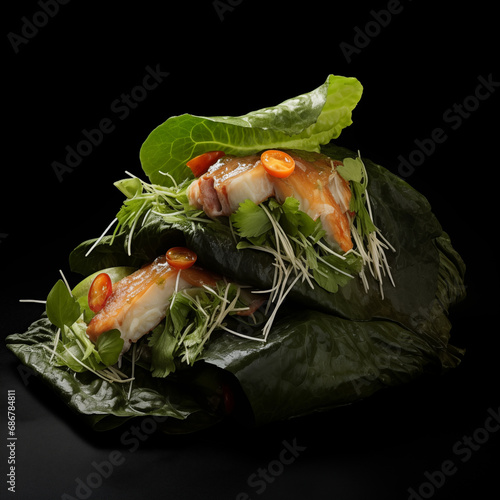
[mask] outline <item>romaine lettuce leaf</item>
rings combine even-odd
[[[144,171],[152,183],[170,186],[171,178],[163,174],[168,173],[177,183],[193,176],[185,163],[193,157],[210,150],[222,150],[227,154],[243,155],[254,153],[267,148],[292,148],[310,151],[318,151],[320,146],[339,136],[342,130],[353,122],[350,115],[362,96],[362,86],[356,78],[330,75],[322,86],[310,92],[285,101],[277,106],[266,108],[237,117],[224,116],[212,117],[204,117],[186,114],[169,118],[151,132],[142,146],[140,153],[140,159]]]

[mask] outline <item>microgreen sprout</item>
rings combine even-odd
[[[190,366],[200,357],[207,342],[215,330],[223,330],[231,334],[253,340],[264,341],[263,338],[244,335],[227,326],[228,317],[249,309],[241,295],[242,286],[222,280],[214,288],[207,285],[202,287],[180,290],[173,294],[164,322],[153,330],[147,341],[152,353],[152,375],[158,377],[163,377],[175,370],[175,359]]]
[[[383,235],[379,228],[375,227],[368,189],[368,175],[364,164],[358,151],[358,157],[354,159],[349,158],[344,160],[345,169],[340,168],[339,173],[351,183],[352,194],[351,203],[351,210],[356,213],[356,217],[349,217],[352,237],[355,243],[355,252],[362,258],[363,266],[359,274],[366,292],[370,289],[366,274],[367,268],[371,275],[379,284],[380,295],[384,299],[383,280],[386,275],[394,287],[395,285],[385,251],[390,250],[395,252],[396,250]]]
[[[112,244],[117,234],[124,230],[128,231],[127,238],[127,254],[132,255],[132,246],[133,236],[138,225],[143,226],[147,223],[149,215],[152,213],[163,217],[166,222],[173,223],[187,221],[207,222],[209,220],[201,210],[196,210],[189,206],[186,192],[190,183],[189,179],[179,184],[172,179],[173,185],[168,187],[149,183],[126,171],[128,178],[113,183],[126,197],[118,213],[101,235],[88,250],[84,256],[88,256],[116,223],[110,242]],[[164,175],[171,177],[166,172]]]

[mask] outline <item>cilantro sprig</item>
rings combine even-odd
[[[200,358],[205,345],[215,330],[221,329],[233,334],[247,338],[244,334],[227,327],[227,318],[249,308],[242,297],[243,290],[240,285],[223,281],[219,281],[214,289],[207,286],[182,290],[174,293],[166,313],[165,320],[156,327],[147,339],[148,345],[151,349],[151,371],[153,377],[164,377],[175,371],[178,362],[191,365]],[[255,340],[264,340],[259,337],[249,337]]]
[[[264,338],[268,334],[276,311],[298,280],[305,281],[312,289],[317,285],[334,293],[361,271],[361,259],[354,253],[338,254],[321,240],[326,234],[319,219],[315,220],[299,209],[300,203],[296,198],[288,197],[282,205],[272,198],[258,205],[250,200],[241,203],[238,210],[230,216],[231,227],[240,239],[237,245],[238,249],[247,248],[272,254],[275,259],[273,286],[265,292],[271,293],[269,303],[276,305],[264,330]]]
[[[353,222],[359,234],[363,238],[377,230],[373,222],[370,214],[368,210],[368,195],[367,190],[368,178],[366,169],[360,157],[354,158],[345,158],[342,165],[337,165],[337,171],[344,179],[350,183],[351,190],[350,211],[356,214]]]
[[[356,252],[362,259],[363,265],[359,275],[367,292],[369,285],[365,270],[368,269],[373,278],[379,283],[380,295],[384,298],[383,281],[386,275],[394,287],[395,285],[385,251],[390,250],[395,253],[395,249],[383,235],[379,228],[374,224],[368,189],[368,173],[359,153],[357,158],[345,158],[342,165],[337,166],[337,171],[344,179],[350,183],[351,191],[350,210],[354,215],[350,221],[351,233],[356,245]]]

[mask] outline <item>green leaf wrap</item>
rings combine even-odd
[[[369,293],[365,292],[359,279],[353,279],[333,295],[318,287],[311,291],[306,283],[297,284],[289,298],[295,305],[281,311],[266,343],[243,339],[227,333],[217,333],[206,346],[203,363],[234,374],[249,401],[255,421],[259,424],[292,417],[360,400],[386,387],[404,384],[429,371],[438,372],[457,366],[464,352],[449,344],[451,326],[448,316],[449,308],[465,297],[464,275],[465,267],[433,213],[427,200],[406,183],[383,168],[363,158],[369,177],[369,192],[377,226],[397,251],[388,255],[396,287],[386,281],[384,287],[385,299],[381,298],[377,284],[371,279]],[[158,217],[150,217],[145,225],[136,229],[132,243],[132,256],[127,256],[127,235],[118,235],[111,247],[106,237],[88,258],[83,256],[94,241],[83,242],[70,256],[71,269],[89,274],[105,267],[120,265],[138,265],[152,259],[173,245],[185,244],[197,252],[199,264],[239,282],[268,289],[272,281],[271,256],[249,249],[238,250],[230,232],[220,224],[168,224]],[[97,421],[107,414],[125,419],[139,415],[164,415],[186,421],[186,428],[191,428],[192,414],[206,415],[177,383],[175,379],[154,379],[142,371],[134,386],[132,404],[126,401],[125,390],[97,379],[88,373],[73,375],[64,369],[51,366],[40,344],[51,342],[53,332],[42,319],[26,333],[8,337],[8,346],[25,363],[43,376],[73,408],[82,413],[95,414]],[[355,153],[329,144],[323,151],[333,158],[357,157]],[[202,417],[199,425],[209,425],[212,417]]]
[[[220,416],[199,403],[196,391],[189,387],[179,378],[160,379],[151,377],[149,371],[136,365],[135,370],[135,380],[129,400],[128,396],[129,384],[113,383],[105,381],[88,371],[76,373],[66,368],[54,366],[50,361],[51,353],[45,348],[52,348],[56,329],[44,315],[30,326],[26,333],[10,335],[7,339],[7,346],[24,364],[28,366],[74,411],[96,430],[108,430],[124,424],[131,418],[155,416],[159,426],[167,432],[187,432],[191,430],[197,430],[220,420]],[[182,422],[182,426],[178,428],[178,422]],[[131,367],[124,366],[125,371]]]

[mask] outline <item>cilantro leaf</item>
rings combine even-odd
[[[290,236],[295,237],[300,233],[307,238],[309,236],[315,232],[321,224],[320,224],[319,220],[315,221],[303,211],[299,210],[300,201],[292,197],[288,197],[280,207],[280,211],[282,215],[280,219],[280,223],[286,233]]]
[[[351,197],[349,209],[356,214],[355,224],[362,238],[377,230],[371,218],[367,208],[366,192],[367,184],[367,176],[364,164],[360,157],[352,158],[348,158],[343,159],[343,164],[336,167],[338,172],[344,179],[350,183],[351,191]]]
[[[359,158],[345,158],[342,165],[338,165],[336,168],[338,173],[347,181],[352,181],[360,184],[363,180],[364,174],[363,164]]]
[[[258,237],[268,232],[272,226],[266,213],[256,204],[248,199],[241,203],[237,211],[230,216],[231,222],[241,237],[246,238],[253,238]]]
[[[327,255],[318,260],[318,267],[312,271],[316,282],[323,288],[332,293],[336,293],[339,287],[348,283],[355,275],[361,271],[362,267],[362,259],[353,253],[345,255],[345,260],[333,255]]]
[[[277,259],[278,267],[274,270],[289,268],[290,272],[303,276],[313,287],[312,279],[321,287],[333,293],[337,291],[339,286],[343,286],[361,270],[359,258],[353,256],[343,258],[330,249],[326,243],[320,241],[326,234],[322,226],[320,219],[314,220],[307,214],[300,210],[300,201],[293,197],[289,197],[281,204],[272,198],[258,205],[248,200],[241,204],[239,210],[230,217],[237,234],[243,239],[237,245],[237,249],[256,248],[263,250],[270,249]],[[351,169],[354,176],[360,178],[355,171],[359,166],[355,162]],[[272,293],[281,294],[280,287],[275,287]]]

